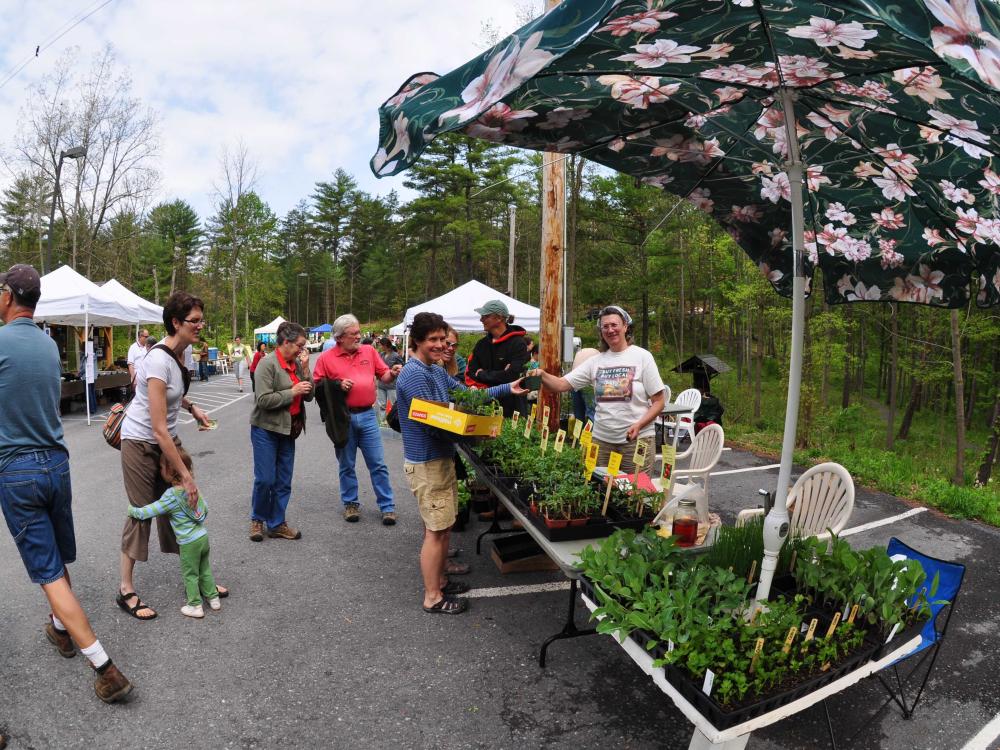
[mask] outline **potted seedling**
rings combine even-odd
[[[523,379],[520,386],[529,391],[537,391],[541,388],[542,382],[541,375],[532,375],[531,372],[537,368],[530,361],[522,367],[522,375]]]

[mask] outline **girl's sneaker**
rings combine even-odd
[[[182,606],[181,611],[183,615],[194,618],[204,618],[204,611],[202,605],[198,604],[199,605],[186,605]]]
[[[221,602],[219,596],[212,598],[208,600],[209,607],[214,611],[217,611],[221,609]]]

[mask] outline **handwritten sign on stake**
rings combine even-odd
[[[512,424],[515,429],[517,428],[521,415],[519,411],[514,411],[511,418]]]
[[[575,447],[581,436],[583,429],[583,423],[578,421],[574,425],[572,431],[572,446]]]
[[[566,436],[566,431],[562,429],[558,429],[554,442],[554,450],[558,453],[562,453]]]
[[[549,438],[549,428],[547,422],[542,425],[541,436],[540,451],[543,455],[547,450]]]

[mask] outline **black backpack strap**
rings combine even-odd
[[[177,354],[170,348],[164,344],[157,344],[152,348],[162,350],[169,354],[179,367],[182,376],[183,384],[183,395],[186,396],[189,390],[191,382],[191,378],[190,373],[183,364]]]

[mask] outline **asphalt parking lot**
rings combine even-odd
[[[545,670],[536,664],[539,644],[563,626],[567,596],[560,573],[500,574],[488,556],[475,557],[475,536],[486,526],[475,521],[455,539],[472,568],[473,599],[469,613],[453,618],[423,614],[417,556],[422,532],[414,500],[403,479],[399,435],[382,432],[401,522],[383,528],[367,478],[362,470],[362,522],[348,525],[341,519],[334,452],[311,406],[307,431],[298,444],[289,522],[303,529],[302,540],[252,543],[247,538],[252,466],[248,432],[249,394],[238,394],[230,375],[192,386],[193,399],[213,406],[220,429],[204,433],[182,424],[179,434],[194,458],[198,483],[210,506],[209,529],[215,578],[233,590],[220,611],[195,622],[179,614],[184,597],[176,558],[155,552],[137,568],[137,589],[161,614],[154,622],[137,622],[115,607],[119,541],[126,504],[117,453],[104,444],[97,421],[89,428],[78,414],[65,422],[72,461],[78,560],[71,568],[75,588],[108,652],[137,686],[128,704],[107,707],[95,697],[84,658],[62,659],[41,632],[47,611],[40,590],[28,581],[9,535],[0,536],[0,633],[0,728],[10,735],[12,748],[305,748],[687,748],[692,727],[608,636],[593,636],[553,644]],[[991,741],[971,742],[1000,712],[997,578],[1000,536],[996,529],[919,510],[897,499],[859,488],[849,539],[859,547],[883,545],[894,535],[929,554],[965,563],[969,567],[949,635],[923,702],[912,720],[904,721],[897,710],[886,710],[847,747],[951,749],[995,747]],[[757,504],[756,488],[773,486],[778,471],[771,460],[727,450],[710,485],[711,507],[730,523],[740,508]],[[815,708],[754,734],[750,747],[778,750],[820,747],[828,742],[822,711]],[[881,701],[879,685],[870,680],[828,701],[838,734],[850,736]],[[581,626],[587,614],[577,605]]]

